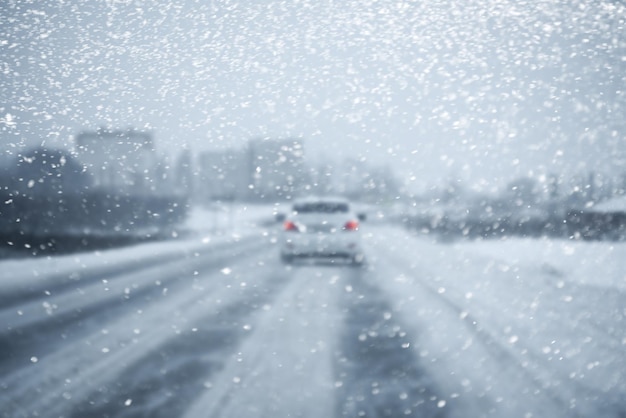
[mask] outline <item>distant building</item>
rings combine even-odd
[[[279,200],[288,199],[302,192],[307,182],[308,171],[305,166],[303,141],[299,139],[285,139],[281,140],[269,139],[254,139],[249,142],[247,151],[249,175],[249,186],[250,198],[258,200]]]
[[[230,200],[269,200],[273,201],[288,199],[299,194],[307,188],[311,174],[304,163],[304,149],[302,140],[296,139],[256,139],[249,141],[247,148],[243,150],[210,151],[200,154],[198,161],[198,170],[199,176],[194,188],[199,199],[203,201]]]
[[[336,194],[335,192],[337,188],[335,183],[336,169],[332,164],[326,163],[320,163],[309,168],[309,185],[305,186],[309,194],[321,196],[326,195]]]
[[[154,178],[158,162],[151,133],[132,130],[115,130],[99,129],[95,131],[83,132],[77,135],[75,140],[77,157],[86,167],[93,177],[95,187],[111,190],[120,193],[143,193],[154,190]]]
[[[10,193],[18,192],[24,195],[37,196],[54,196],[58,197],[82,193],[88,190],[92,184],[92,178],[89,173],[84,171],[82,166],[70,152],[62,149],[56,149],[39,146],[19,154],[15,157],[9,167],[3,170],[4,178],[0,178],[0,189]]]
[[[246,163],[247,160],[245,152],[240,150],[227,150],[223,151],[211,151],[200,154],[198,160],[198,181],[195,187],[196,192],[200,200],[207,202],[220,200],[224,201],[237,200],[245,200],[247,197],[249,181],[249,169]]]
[[[382,199],[395,199],[400,193],[400,187],[390,167],[386,166],[377,166],[364,161],[351,158],[346,158],[337,171],[336,175],[338,184],[337,191],[342,194],[356,200],[362,200],[379,201]]]
[[[181,193],[187,195],[191,192],[194,174],[193,160],[191,152],[187,149],[185,149],[179,154],[174,168],[173,179],[175,189]]]

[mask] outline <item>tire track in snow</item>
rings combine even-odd
[[[70,417],[81,418],[85,416],[114,416],[118,418],[144,416],[159,418],[180,417],[193,401],[212,386],[213,376],[219,373],[224,367],[224,359],[230,357],[246,339],[250,337],[249,325],[252,321],[252,316],[271,304],[275,295],[289,277],[282,272],[271,269],[258,272],[263,278],[255,290],[244,292],[248,295],[237,300],[231,300],[227,305],[216,308],[216,311],[201,317],[187,320],[187,330],[149,351],[136,362],[123,369],[116,378],[90,393],[72,412]]]
[[[36,414],[66,416],[92,394],[122,375],[125,368],[131,367],[173,339],[180,338],[180,331],[188,328],[188,324],[196,324],[200,330],[204,322],[225,311],[228,317],[228,310],[233,309],[239,317],[244,306],[251,312],[259,307],[244,295],[234,295],[231,286],[211,285],[212,291],[198,292],[191,287],[170,293],[160,306],[157,300],[147,304],[144,311],[131,317],[124,315],[107,320],[89,335],[79,337],[69,341],[63,346],[31,364],[3,377],[0,392],[3,408],[2,417],[29,416]],[[285,280],[274,276],[272,271],[264,272],[256,263],[245,268],[262,275],[261,280]],[[222,273],[218,271],[212,275],[220,277],[219,284],[229,280],[221,278]],[[137,336],[133,331],[134,325],[144,330]],[[205,279],[211,284],[212,278],[209,274]],[[209,267],[215,260],[208,260]]]
[[[193,272],[205,270],[231,262],[244,253],[260,249],[266,244],[257,240],[256,242],[244,242],[216,251],[211,248],[198,253],[193,257],[173,259],[164,256],[163,261],[155,264],[149,259],[143,269],[136,269],[135,263],[131,263],[130,272],[119,267],[108,271],[114,276],[101,276],[102,272],[98,271],[93,275],[86,272],[86,283],[77,283],[61,292],[57,292],[26,303],[21,306],[0,310],[0,321],[3,325],[0,335],[0,348],[4,354],[0,364],[0,372],[5,375],[12,369],[21,366],[13,360],[22,356],[25,349],[31,349],[31,355],[40,358],[67,343],[66,339],[79,337],[80,333],[89,332],[93,325],[134,311],[138,302],[144,303],[158,299],[166,292],[176,291],[176,287],[185,287],[195,277]],[[101,277],[106,277],[103,283]]]
[[[337,282],[343,273],[341,268],[300,265],[286,268],[292,274],[287,284],[277,295],[270,309],[259,312],[250,337],[245,340],[221,372],[212,379],[213,386],[186,412],[185,417],[237,418],[245,416],[264,417],[332,417],[336,392],[333,377],[333,355],[337,331],[336,325],[342,317],[335,300],[338,290]]]
[[[93,268],[77,265],[75,269],[49,275],[44,273],[36,272],[21,273],[21,276],[14,277],[13,281],[19,281],[22,276],[27,284],[3,290],[0,300],[1,311],[14,311],[23,307],[31,302],[47,298],[53,295],[60,295],[88,287],[94,284],[101,284],[103,280],[108,281],[112,278],[120,278],[133,273],[145,271],[146,266],[165,266],[172,263],[178,263],[182,260],[190,261],[197,255],[208,255],[213,258],[231,257],[233,252],[241,253],[245,246],[255,247],[259,245],[259,237],[255,236],[230,242],[222,243],[218,246],[202,244],[180,250],[176,247],[165,253],[160,252],[154,255],[144,256],[138,259],[132,259],[111,265],[107,264]],[[38,276],[45,276],[39,280],[32,280]]]
[[[412,290],[422,289],[409,299],[412,305],[422,308],[417,301],[423,300],[431,313],[435,315],[433,324],[424,323],[421,328],[427,328],[431,340],[444,341],[437,335],[438,329],[449,335],[450,330],[458,329],[458,335],[454,335],[441,346],[442,352],[429,352],[430,356],[445,358],[453,364],[459,365],[460,354],[475,362],[473,376],[483,379],[483,389],[473,395],[473,399],[465,394],[463,401],[467,407],[478,406],[476,410],[488,415],[509,414],[517,414],[528,410],[538,412],[543,416],[557,416],[578,417],[578,412],[570,408],[569,399],[564,399],[562,393],[553,388],[527,367],[526,362],[489,332],[470,312],[450,298],[447,292],[442,292],[419,275],[415,275],[415,268],[410,265],[414,261],[401,257],[393,249],[381,242],[373,242],[379,255],[377,269],[387,276],[378,280],[390,280],[390,277],[401,277],[406,282],[410,282]],[[509,394],[505,404],[503,396],[497,395],[492,399],[493,393],[509,390],[507,386],[514,382],[514,386],[521,389]],[[469,379],[465,379],[452,385],[458,387],[455,396],[460,396]],[[460,375],[461,370],[450,369],[451,375]],[[473,358],[466,354],[471,351],[476,353]],[[525,403],[523,399],[530,399],[537,402]],[[450,384],[450,377],[440,376]],[[402,298],[406,301],[406,295],[394,293]],[[456,348],[457,354],[450,350],[451,346]],[[497,379],[503,380],[504,385],[499,385]],[[481,354],[481,350],[489,356],[485,358]],[[450,416],[465,416],[454,413]],[[416,323],[425,321],[421,317]],[[381,239],[386,234],[381,231]],[[419,267],[427,270],[427,265]]]
[[[416,337],[407,335],[407,330],[393,308],[393,304],[378,286],[372,284],[374,280],[366,280],[365,276],[372,274],[363,270],[353,272],[346,283],[341,303],[345,310],[345,321],[339,348],[340,353],[336,366],[336,380],[341,382],[337,400],[336,417],[422,417],[426,418],[445,417],[454,405],[450,403],[443,409],[439,389],[422,364],[410,344]]]
[[[524,386],[524,391],[514,396],[520,400],[525,399],[529,410],[542,410],[540,405],[560,411],[556,416],[596,416],[619,417],[626,416],[626,403],[624,399],[624,358],[621,354],[624,343],[620,333],[624,320],[624,293],[619,290],[578,283],[575,275],[566,275],[553,268],[533,264],[531,260],[497,272],[497,276],[490,275],[493,289],[489,297],[471,298],[471,303],[454,285],[455,279],[443,281],[448,283],[444,290],[425,278],[441,275],[440,271],[429,271],[429,264],[419,265],[419,271],[427,275],[414,274],[414,261],[393,253],[392,264],[410,275],[415,283],[428,287],[433,300],[443,300],[467,328],[472,329],[489,353],[491,358],[502,365],[498,373],[514,376],[500,386]],[[470,265],[509,265],[506,260],[480,252],[474,253],[465,248],[463,259]],[[501,320],[485,315],[499,316],[494,306],[501,306],[502,300],[489,303],[490,296],[509,297],[511,308],[516,316],[503,315]],[[530,312],[534,325],[520,323],[517,315],[528,310],[530,302],[524,301],[522,294],[536,298]],[[453,247],[449,247],[451,262],[460,262]],[[442,265],[437,257],[423,259]],[[503,330],[512,328],[517,331],[503,335]],[[447,247],[437,244],[438,251]],[[478,258],[474,260],[465,260],[468,256]],[[417,246],[420,240],[413,240]]]

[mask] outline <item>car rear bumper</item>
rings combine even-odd
[[[327,256],[348,257],[352,257],[362,252],[360,240],[359,236],[350,232],[342,232],[333,234],[285,234],[281,248],[281,254],[291,256],[313,256],[322,257]]]

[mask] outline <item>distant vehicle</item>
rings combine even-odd
[[[348,200],[340,198],[311,197],[295,201],[292,207],[291,213],[284,215],[280,251],[281,260],[285,263],[291,263],[297,258],[322,258],[343,259],[355,265],[361,265],[364,260],[361,241],[360,222],[366,218],[355,214],[352,210]]]

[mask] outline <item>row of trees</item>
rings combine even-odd
[[[525,177],[513,180],[497,193],[475,193],[463,188],[456,182],[415,199],[410,210],[400,216],[400,220],[410,228],[426,232],[432,232],[448,238],[459,237],[500,237],[508,235],[535,236],[547,235],[556,237],[590,239],[626,239],[626,175],[621,179],[615,179],[592,173],[567,182],[555,175],[537,179]],[[602,203],[607,201],[622,201],[624,205],[608,210],[602,209]]]
[[[32,241],[34,242],[74,238],[84,240],[150,237],[161,234],[182,221],[187,213],[187,197],[181,194],[148,193],[132,194],[113,189],[95,186],[92,174],[68,151],[39,147],[17,155],[9,165],[0,171],[0,237],[3,245]]]

